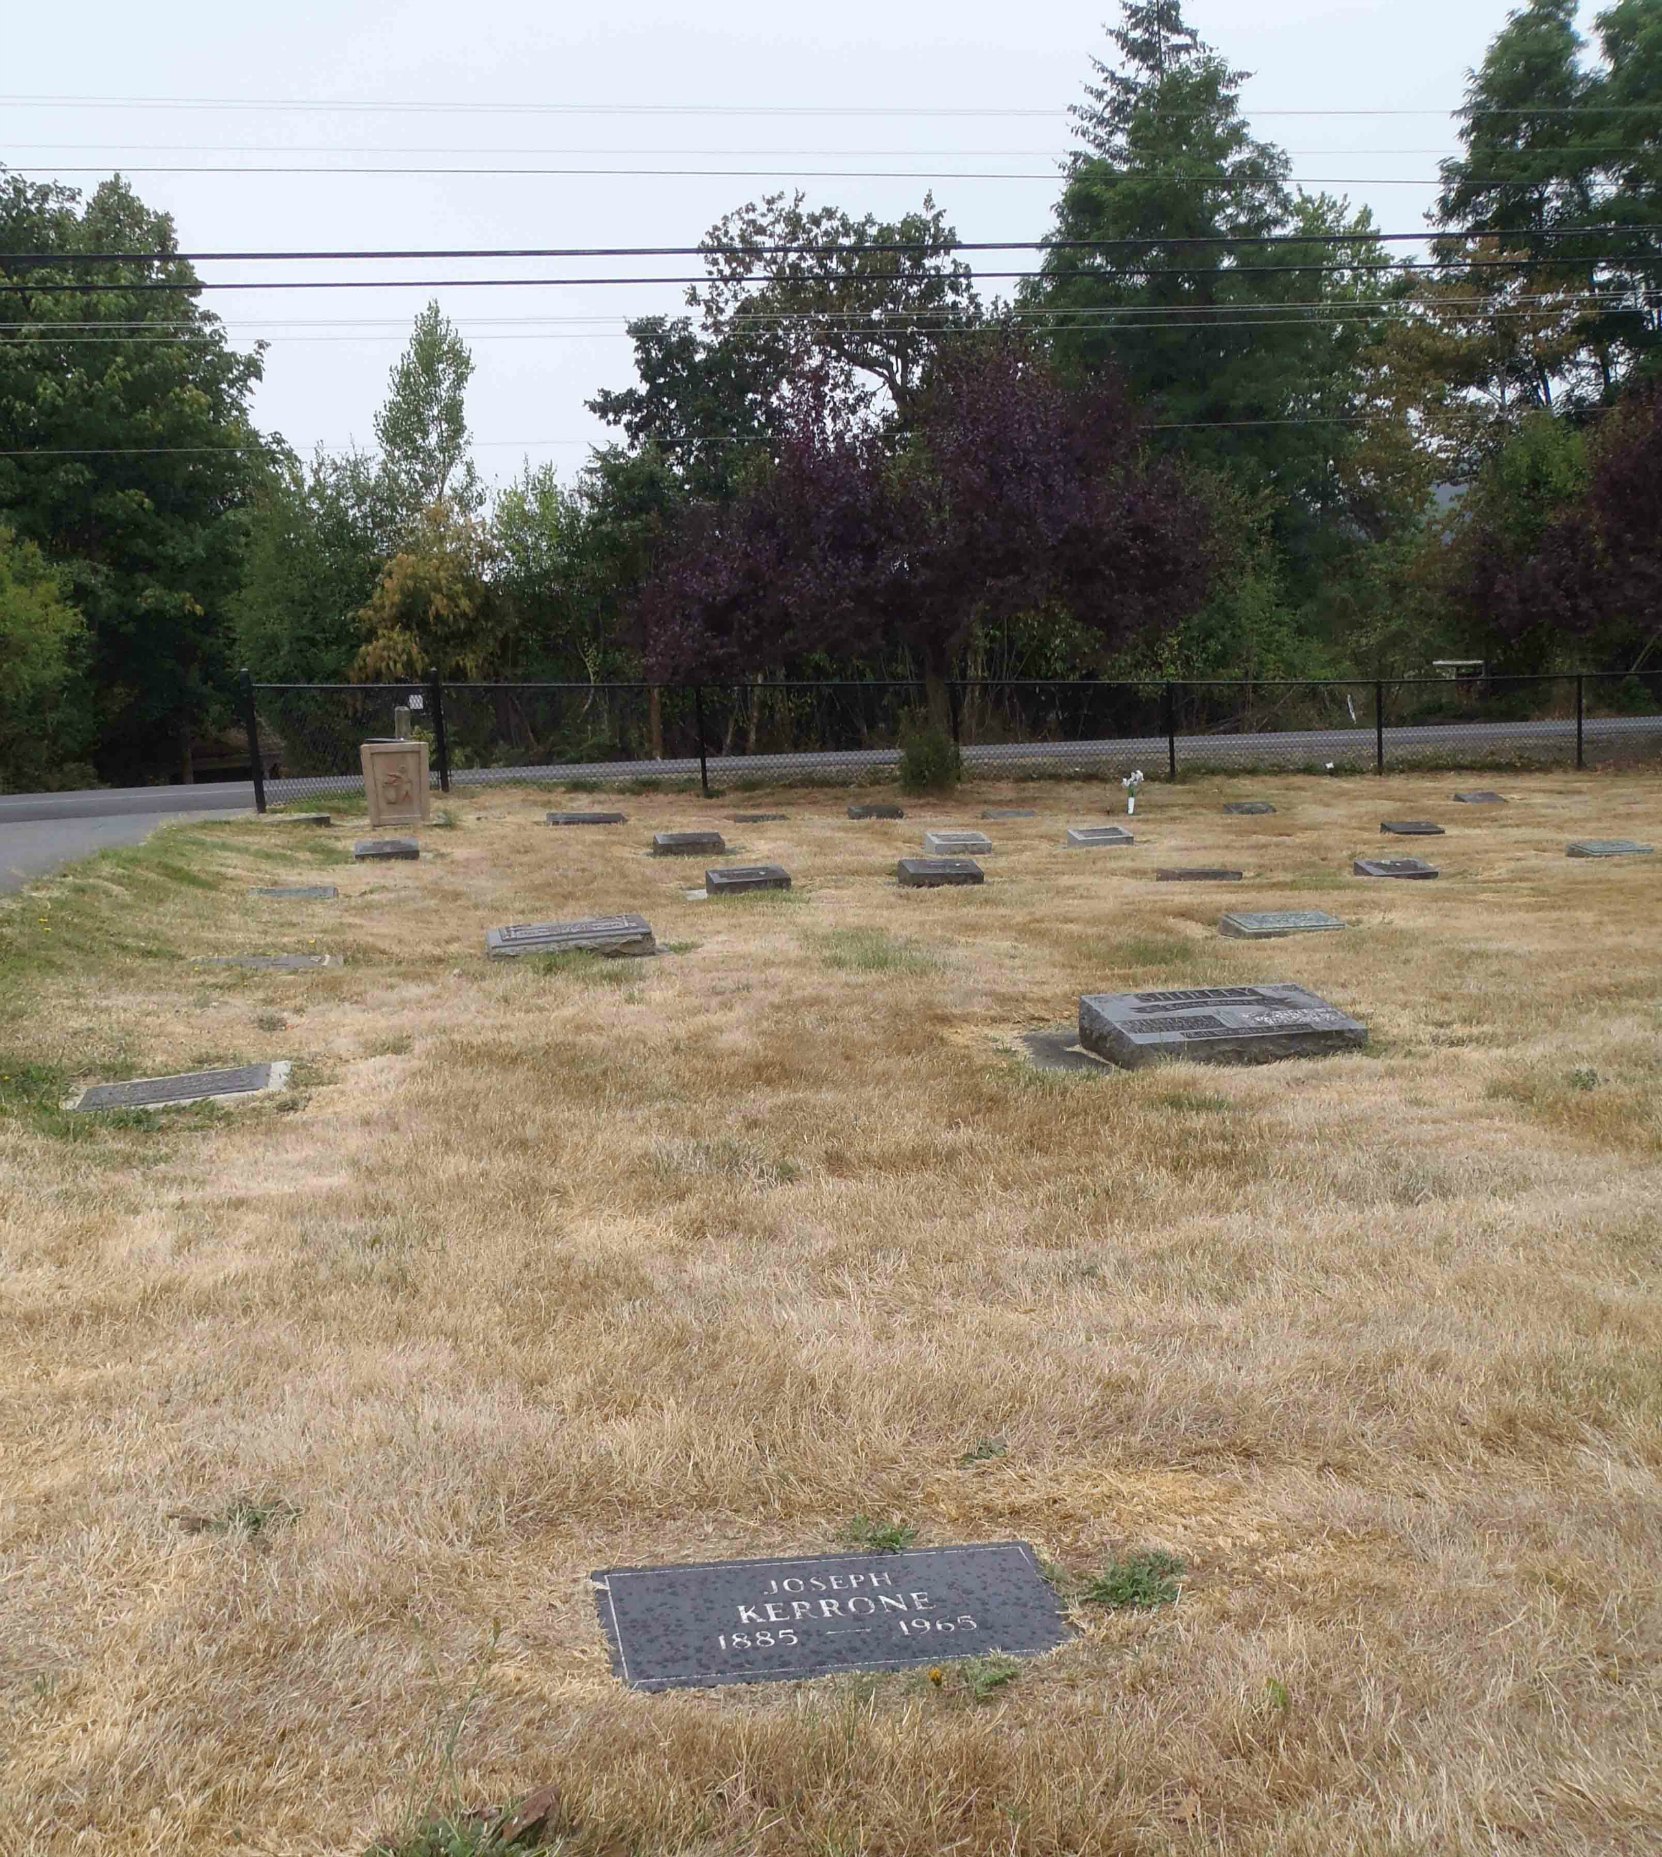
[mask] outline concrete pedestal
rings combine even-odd
[[[419,825],[431,822],[428,746],[423,740],[373,740],[362,744],[360,751],[370,828]]]

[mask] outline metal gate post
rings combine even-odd
[[[267,810],[263,767],[251,671],[244,666],[240,674],[243,720],[247,737],[256,810],[263,815]]]
[[[694,686],[695,712],[695,725],[700,773],[701,794],[707,799],[711,797],[708,775],[702,683]]]
[[[1578,674],[1576,678],[1576,738],[1575,765],[1578,771],[1585,769],[1584,739],[1584,674]]]
[[[1169,780],[1174,784],[1178,774],[1176,730],[1176,685],[1168,680],[1164,687],[1166,731],[1168,743]]]
[[[431,708],[435,756],[441,791],[449,794],[451,784],[447,729],[443,700],[443,688],[437,667],[431,667],[428,674],[428,695]]]
[[[1385,770],[1384,717],[1384,681],[1376,678],[1375,687],[1376,760],[1376,775],[1383,776]]]

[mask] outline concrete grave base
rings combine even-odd
[[[357,841],[353,849],[354,859],[361,861],[414,861],[420,857],[420,847],[416,841],[407,839]]]
[[[1654,854],[1654,846],[1629,840],[1591,840],[1574,842],[1566,847],[1566,856],[1578,859],[1589,859],[1630,856],[1645,856]]]
[[[1345,925],[1340,919],[1321,911],[1285,911],[1281,912],[1243,912],[1227,914],[1220,919],[1220,933],[1226,937],[1252,940],[1278,938],[1299,934],[1342,930]]]
[[[637,914],[564,922],[518,925],[489,930],[486,940],[486,957],[495,960],[526,956],[586,952],[604,956],[646,956],[656,954],[657,947],[651,926]]]

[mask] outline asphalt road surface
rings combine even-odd
[[[225,810],[226,787],[186,787],[175,789],[140,789],[150,803],[147,810],[124,808],[100,812],[98,805],[127,797],[122,792],[0,797],[0,894],[12,892],[77,860],[106,849],[142,843],[158,826],[178,822],[182,816],[229,818],[253,805],[251,790],[244,808]],[[218,802],[214,808],[168,803],[173,794],[193,795],[206,792]],[[58,802],[42,813],[47,802]]]

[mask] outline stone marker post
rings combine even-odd
[[[371,828],[418,825],[430,822],[429,763],[427,742],[416,739],[372,740],[361,745],[361,763]]]

